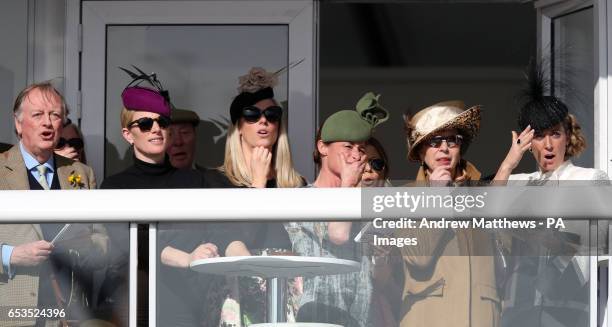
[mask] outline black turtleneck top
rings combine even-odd
[[[101,185],[101,189],[160,189],[191,188],[207,188],[208,186],[202,174],[194,170],[186,170],[174,168],[170,163],[169,159],[167,155],[163,164],[153,164],[134,158],[134,165],[122,172],[106,178]]]
[[[212,281],[211,276],[198,273],[189,269],[170,267],[158,262],[158,307],[160,311],[158,325],[165,326],[199,326],[203,313],[200,304],[206,293],[208,286]],[[193,188],[207,188],[211,187],[202,173],[195,170],[179,169],[172,167],[167,156],[163,164],[151,164],[135,158],[133,166],[120,173],[106,178],[101,185],[101,189],[170,189]],[[157,257],[159,261],[163,249],[168,245],[190,254],[198,245],[210,242],[218,246],[219,254],[223,256],[227,247],[231,242],[243,239],[242,230],[228,232],[227,228],[221,223],[200,222],[194,223],[180,223],[166,222],[158,224]],[[139,225],[138,269],[144,272],[148,272],[148,236],[147,225]],[[127,249],[129,245],[129,235],[126,228],[114,232],[115,242]],[[147,290],[139,288],[139,298],[148,299]],[[139,300],[138,306],[140,310],[146,310],[147,302]],[[151,203],[138,205],[158,205],[159,201],[151,199]],[[127,261],[119,263],[127,270]],[[179,203],[169,203],[168,206],[179,206]]]
[[[189,169],[179,169],[172,167],[167,156],[163,164],[151,164],[135,158],[133,166],[120,173],[106,178],[101,185],[101,189],[168,189],[191,188],[207,188],[212,187],[201,172]],[[215,243],[219,250],[219,254],[223,255],[228,244],[236,240],[243,240],[243,235],[235,232],[228,235],[219,223],[168,223],[159,223],[158,246],[158,252],[168,245],[189,253],[199,245],[208,242]],[[181,204],[174,203],[167,205],[176,206]],[[156,201],[152,201],[151,205],[159,203]]]

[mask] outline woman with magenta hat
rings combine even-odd
[[[138,70],[139,74],[129,72],[134,79],[123,91],[121,96],[123,105],[121,116],[122,136],[132,147],[134,155],[134,164],[123,172],[106,178],[102,184],[102,189],[151,189],[200,188],[209,187],[201,173],[194,170],[178,169],[172,166],[166,151],[171,141],[170,130],[172,105],[167,91],[163,89],[155,74],[147,75]],[[158,236],[159,257],[162,264],[159,271],[158,295],[158,326],[198,326],[206,313],[199,306],[200,299],[208,287],[209,279],[189,269],[189,263],[194,260],[219,256],[229,252],[233,246],[244,248],[241,242],[236,240],[233,235],[220,235],[211,224],[205,228],[188,228],[184,225],[160,224]],[[139,225],[140,246],[138,251],[139,261],[139,278],[146,278],[148,272],[146,239],[148,234],[147,225]],[[147,298],[147,285],[139,283],[139,298]],[[124,246],[120,249],[128,249],[127,228],[122,229]],[[127,287],[127,280],[123,280],[123,286]],[[139,306],[147,303],[139,300]],[[137,310],[149,310],[146,306]],[[149,86],[140,86],[145,81]],[[152,199],[151,205],[157,203]]]

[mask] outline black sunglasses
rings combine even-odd
[[[375,159],[370,159],[368,162],[371,168],[376,171],[380,172],[384,170],[386,165],[384,160],[379,158]]]
[[[456,146],[461,146],[463,142],[463,136],[461,135],[452,135],[450,136],[435,136],[427,140],[425,143],[432,147],[437,148],[441,146],[443,142],[446,142],[448,147],[451,148],[458,147]]]
[[[262,115],[264,115],[267,121],[275,123],[280,121],[282,117],[282,108],[279,106],[271,106],[265,109],[266,110],[261,110],[254,106],[249,106],[242,109],[242,116],[247,122],[252,123],[258,122]]]
[[[153,126],[154,122],[157,122],[160,128],[164,129],[169,127],[171,123],[171,119],[164,116],[160,116],[156,118],[145,117],[138,119],[129,123],[127,127],[130,128],[137,124],[141,132],[147,132],[151,130]]]
[[[84,143],[82,139],[80,138],[76,138],[66,139],[62,137],[61,136],[57,145],[56,144],[56,149],[61,149],[65,147],[67,145],[74,148],[76,151],[80,150],[84,147]]]

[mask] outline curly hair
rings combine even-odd
[[[578,122],[576,118],[573,114],[568,114],[564,120],[564,127],[566,131],[568,138],[568,143],[565,154],[565,159],[578,156],[586,149],[587,145],[586,139]]]

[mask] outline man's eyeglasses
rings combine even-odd
[[[425,143],[426,144],[430,146],[435,148],[439,148],[442,144],[444,142],[446,142],[448,147],[451,148],[458,147],[456,146],[461,146],[463,142],[463,136],[461,135],[451,135],[449,136],[435,136],[427,140]]]
[[[252,123],[258,122],[262,115],[264,115],[267,121],[270,122],[275,123],[280,121],[282,117],[282,108],[279,106],[271,106],[265,109],[266,110],[261,110],[254,106],[249,106],[242,109],[242,116],[247,122]]]
[[[62,137],[61,136],[57,145],[56,144],[56,149],[59,149],[58,150],[63,148],[67,145],[73,148],[78,151],[79,150],[80,150],[84,147],[84,143],[82,139],[80,138],[76,138],[66,139]]]
[[[370,159],[368,162],[369,166],[374,170],[378,172],[380,172],[384,170],[386,165],[384,160],[379,158],[375,159]]]
[[[138,126],[141,132],[147,132],[151,130],[153,126],[154,122],[157,122],[160,128],[164,129],[169,127],[171,123],[171,119],[164,116],[160,116],[156,118],[144,117],[131,122],[127,125],[128,129],[134,126]]]

